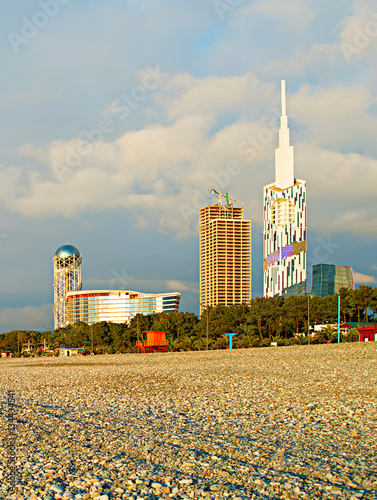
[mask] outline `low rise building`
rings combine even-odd
[[[180,297],[180,293],[176,292],[170,293],[162,293],[150,294],[133,291],[120,290],[116,291],[106,290],[97,290],[95,291],[82,291],[68,292],[66,300],[66,310],[67,324],[72,324],[80,321],[91,324],[103,321],[118,323],[129,323],[132,318],[138,314],[146,315],[164,312],[168,313],[173,312],[178,312]]]
[[[340,328],[345,330],[347,332],[352,329],[356,329],[359,333],[359,342],[377,341],[377,323],[357,322],[349,322],[347,323],[340,324]]]
[[[59,354],[59,356],[77,356],[78,354],[78,347],[72,347],[62,346],[58,348]]]

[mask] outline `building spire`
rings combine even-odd
[[[282,116],[286,116],[286,84],[285,80],[282,80],[281,83],[281,91],[282,109]]]
[[[286,189],[293,186],[295,182],[294,177],[294,148],[290,144],[290,132],[288,126],[288,118],[286,112],[286,89],[285,80],[281,80],[281,87],[282,113],[279,134],[279,147],[275,153],[275,178],[276,187],[282,189]]]

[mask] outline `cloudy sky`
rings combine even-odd
[[[296,177],[308,180],[309,265],[321,262],[353,266],[358,283],[377,283],[377,221],[376,198],[377,172],[377,6],[373,0],[196,0],[23,0],[5,3],[0,21],[0,54],[2,64],[0,102],[0,202],[0,331],[35,328],[41,330],[52,326],[53,280],[52,258],[57,248],[66,241],[78,247],[82,256],[83,289],[124,288],[149,292],[182,291],[181,310],[198,312],[198,208],[213,200],[209,191],[212,184],[245,203],[245,215],[253,221],[253,297],[262,295],[262,186],[274,181],[274,150],[278,144],[277,127],[280,110],[280,79],[286,79],[289,122],[295,153]]]

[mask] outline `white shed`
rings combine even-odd
[[[59,347],[59,356],[74,356],[78,355],[78,347],[73,347],[61,346],[63,347]]]

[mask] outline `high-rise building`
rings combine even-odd
[[[285,82],[284,79],[281,83],[282,101],[282,112],[279,136],[279,146],[276,150],[275,159],[275,182],[264,187],[264,297],[298,295],[306,292],[307,266],[307,222],[306,199],[306,181],[295,178],[294,167],[294,148],[290,144],[290,134],[286,112],[286,101]]]
[[[339,266],[328,264],[318,264],[313,266],[312,271],[312,295],[323,297],[337,294],[341,288],[347,288],[354,289],[354,284],[353,271],[352,267],[346,266]]]
[[[132,318],[138,314],[148,315],[155,313],[165,313],[178,312],[180,297],[180,293],[176,292],[170,293],[155,293],[155,294],[124,290],[100,290],[88,291],[87,290],[67,293],[66,310],[67,323],[70,324],[80,321],[90,324],[104,321],[116,323],[129,323]]]
[[[243,220],[243,207],[235,207],[229,201],[228,195],[226,195],[226,205],[222,206],[222,194],[218,192],[219,196],[218,205],[205,207],[200,210],[200,312],[210,306],[223,305],[237,305],[251,301],[251,220]]]
[[[66,244],[58,248],[53,258],[54,268],[54,281],[53,285],[54,289],[54,328],[65,327],[68,323],[66,313],[66,298],[68,292],[81,290],[82,285],[81,276],[81,265],[82,259],[80,253],[77,248],[72,245]]]

